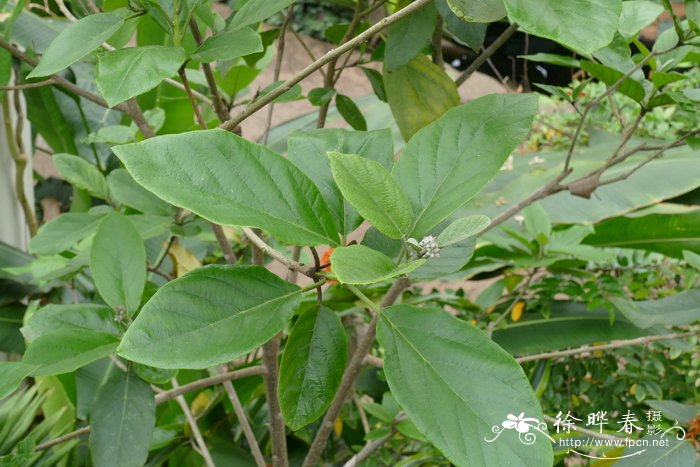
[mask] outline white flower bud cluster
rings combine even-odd
[[[420,249],[420,251],[416,256],[419,258],[435,258],[439,257],[439,252],[440,250],[437,242],[437,238],[431,235],[428,235],[419,242],[413,238],[408,239],[408,243],[414,245]],[[412,255],[416,254],[412,251]]]

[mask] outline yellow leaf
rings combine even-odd
[[[186,273],[201,266],[201,262],[187,249],[181,245],[178,241],[174,241],[169,250],[168,254],[175,267],[177,277],[180,277]]]
[[[516,322],[520,320],[522,316],[524,308],[525,308],[525,302],[523,301],[518,301],[513,307],[512,311],[511,312],[511,318],[513,322]]]
[[[195,398],[192,402],[190,407],[192,414],[196,417],[206,410],[211,401],[208,395],[204,392],[200,392]]]
[[[630,385],[629,391],[628,391],[630,395],[634,396],[636,393],[637,385],[636,383],[631,386]]]
[[[341,436],[342,435],[343,427],[342,417],[338,417],[335,419],[334,426],[334,431],[337,436]]]

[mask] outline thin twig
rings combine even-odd
[[[234,387],[230,380],[224,380],[222,383],[235,412],[243,431],[245,437],[251,449],[254,458],[258,467],[266,467],[266,463],[261,451],[259,444],[248,420],[246,413]],[[216,368],[220,375],[226,374],[225,370],[221,368]]]
[[[37,82],[20,84],[16,85],[0,86],[0,91],[18,90],[38,88],[40,87],[49,86],[56,84],[55,78],[50,78],[45,80]]]
[[[212,101],[214,109],[220,121],[223,122],[229,119],[230,117],[229,111],[226,106],[223,99],[219,93],[217,84],[211,67],[209,63],[203,61],[202,66],[203,72],[207,81],[208,86],[212,95]],[[202,37],[196,22],[195,19],[190,19],[190,28],[196,43],[199,47],[203,42]]]
[[[181,408],[187,420],[198,447],[207,467],[215,467],[215,464],[195,419],[186,401],[182,395],[175,397],[176,401]],[[178,387],[177,380],[174,378],[170,381],[174,388]]]
[[[200,109],[198,104],[194,96],[191,88],[189,84],[189,81],[186,75],[185,66],[183,65],[178,71],[179,76],[194,112],[196,120],[202,129],[206,129],[208,128]]]
[[[596,346],[586,345],[577,348],[547,352],[519,357],[514,360],[520,363],[546,359],[564,357],[597,351],[615,349],[619,348],[646,344],[659,341],[682,338],[697,335],[697,332],[686,332],[684,333],[679,333],[647,336],[631,339],[614,341],[610,343]]]
[[[294,36],[312,61],[314,63],[317,59],[309,47],[304,40],[300,35],[294,28],[290,28],[289,30]],[[324,79],[325,81],[325,71],[320,67],[319,71]]]
[[[443,32],[443,20],[441,15],[437,15],[437,19],[435,29],[433,33],[432,39],[433,57],[433,63],[442,68],[444,67],[444,63],[442,46]]]
[[[368,458],[373,452],[380,448],[397,433],[397,429],[396,425],[406,418],[405,414],[401,414],[392,421],[389,433],[382,437],[368,442],[365,445],[361,450],[343,465],[343,467],[355,467],[359,466],[361,462]]]
[[[296,261],[289,259],[280,252],[269,245],[263,240],[250,228],[244,227],[243,231],[247,238],[263,253],[271,257],[285,266],[290,270],[294,270],[310,277],[314,277],[314,273],[312,269]]]
[[[280,35],[277,44],[275,63],[273,73],[273,84],[279,81],[280,74],[285,50],[286,32],[293,16],[294,3],[289,7],[281,28]],[[275,103],[274,101],[269,104],[267,111],[265,127],[262,139],[262,144],[267,145],[272,124],[273,111]]]
[[[58,445],[76,438],[82,435],[90,433],[91,428],[88,426],[86,426],[73,431],[62,436],[56,438],[50,441],[37,445],[35,449],[37,451],[41,451],[49,449],[54,446]]]
[[[245,109],[228,121],[221,125],[221,128],[228,130],[237,126],[244,120],[261,109],[286,92],[293,86],[298,83],[321,67],[374,36],[374,35],[400,20],[410,15],[421,8],[432,2],[434,0],[417,0],[404,8],[380,21],[352,39],[330,51],[311,64],[305,67],[272,91],[259,99],[249,104]]]
[[[262,346],[262,355],[263,363],[266,369],[266,374],[264,378],[270,423],[269,429],[272,447],[272,466],[287,467],[289,464],[287,452],[286,433],[285,422],[281,410],[280,403],[278,397],[278,377],[279,371],[278,356],[282,337],[280,332],[276,336]]]
[[[455,81],[456,85],[459,86],[462,84],[476,71],[518,30],[518,23],[513,23],[492,43],[461,73]]]

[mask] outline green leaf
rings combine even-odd
[[[518,23],[523,31],[558,42],[579,52],[589,54],[609,44],[617,31],[622,8],[622,0],[504,0],[505,5],[509,18],[514,22]]]
[[[134,314],[140,304],[146,279],[146,254],[144,244],[138,231],[127,217],[117,213],[111,213],[100,223],[92,245],[90,257],[90,265],[97,290],[108,305],[119,314],[124,311],[130,316]]]
[[[156,406],[154,394],[149,384],[140,379],[134,372],[119,372],[117,377],[106,382],[98,391],[90,418],[91,431],[89,441],[90,451],[94,465],[109,467],[138,467],[144,465],[148,457],[149,447],[156,420]]]
[[[97,68],[96,84],[108,105],[112,107],[124,101],[153,89],[165,79],[177,74],[178,70],[186,58],[184,50],[180,48],[153,45],[131,48],[127,48],[109,52],[100,57]]]
[[[390,26],[388,30],[384,55],[384,63],[387,71],[393,71],[407,64],[422,51],[425,46],[430,42],[436,25],[437,15],[437,10],[434,4],[430,3],[407,17]]]
[[[672,257],[679,258],[683,257],[683,249],[700,254],[700,211],[684,214],[654,214],[638,217],[619,217],[607,220],[595,226],[595,233],[585,238],[583,243],[606,248],[631,248],[657,252]]]
[[[113,198],[120,203],[128,206],[146,214],[151,214],[167,216],[175,214],[175,208],[159,198],[144,188],[136,182],[126,169],[115,169],[107,177],[109,188]]]
[[[668,84],[689,78],[684,74],[676,72],[654,72],[652,79],[655,87],[660,88]]]
[[[479,215],[462,217],[454,221],[446,228],[441,232],[437,239],[438,243],[441,248],[461,241],[467,238],[477,235],[489,226],[491,221],[487,216]]]
[[[638,447],[636,446],[628,447],[620,454],[622,458],[614,464],[617,467],[636,467],[642,465],[646,467],[697,466],[697,453],[693,445],[690,440],[680,440],[676,437],[678,431],[668,433],[666,438],[655,436],[650,441],[649,447]],[[656,443],[652,444],[654,440]]]
[[[472,22],[489,23],[499,20],[507,14],[502,0],[447,0],[447,3],[452,11],[459,17],[466,21]]]
[[[691,251],[683,250],[682,253],[683,254],[683,258],[688,264],[696,269],[700,270],[700,254],[695,253]]]
[[[181,368],[202,369],[232,360],[258,347],[283,329],[300,300],[300,288],[288,283],[263,268],[255,266],[232,266],[210,265],[193,271],[161,287],[143,308],[134,322],[128,329],[118,350],[120,355],[130,360],[160,368]]]
[[[407,142],[419,130],[435,120],[449,109],[459,104],[460,100],[454,81],[445,73],[444,69],[434,64],[425,55],[419,55],[404,66],[393,71],[385,70],[384,81],[388,103],[403,137]]]
[[[608,85],[613,85],[626,75],[622,72],[605,65],[583,60],[581,63],[581,68],[594,77]],[[644,98],[646,93],[641,83],[628,76],[622,82],[616,89],[621,93],[640,103]]]
[[[62,176],[73,185],[86,190],[92,195],[105,200],[109,195],[109,189],[104,175],[92,164],[80,157],[68,154],[53,154],[52,159],[54,164]]]
[[[487,24],[470,22],[465,21],[455,14],[449,6],[446,0],[436,0],[436,6],[440,15],[443,19],[444,30],[457,42],[470,48],[475,51],[479,50],[482,46],[484,42],[486,32]]]
[[[40,227],[36,236],[31,239],[29,245],[29,249],[32,253],[45,256],[58,254],[72,247],[80,241],[93,233],[103,218],[105,214],[81,213],[69,213],[62,214]]]
[[[355,155],[350,155],[332,152],[328,154],[332,174],[337,185],[344,197],[357,211],[362,216],[384,234],[392,238],[403,238],[410,229],[413,217],[409,203],[401,189],[389,172],[380,163]]]
[[[439,119],[419,132],[408,143],[392,172],[407,196],[417,216],[410,236],[421,238],[480,191],[498,172],[503,163],[528,133],[533,118],[537,110],[537,96],[532,94],[517,94],[498,95],[493,94],[475,100],[451,110]]]
[[[544,434],[538,432],[534,444],[524,447],[514,431],[506,430],[496,442],[490,443],[484,440],[493,438],[492,426],[499,427],[509,414],[521,414],[543,421],[541,408],[521,367],[511,356],[487,337],[483,332],[442,310],[404,305],[396,305],[383,310],[379,319],[378,338],[385,351],[384,371],[392,393],[420,432],[450,460],[458,466],[477,465],[551,465],[553,457],[551,443]]]
[[[535,238],[542,244],[547,242],[552,232],[552,227],[551,222],[547,213],[543,206],[539,203],[534,203],[522,210],[524,218],[524,225],[527,232]]]
[[[336,248],[331,257],[332,270],[340,282],[346,284],[369,284],[381,282],[398,276],[410,273],[425,264],[426,260],[422,259],[412,261],[398,265],[389,257],[377,251],[362,245],[351,245],[353,246]]]
[[[295,84],[295,85],[278,97],[272,102],[278,103],[291,102],[297,100],[303,99],[302,90],[301,86],[299,84]],[[282,79],[278,81],[274,82],[264,88],[260,91],[259,96],[261,97],[271,92],[285,83]]]
[[[360,67],[369,81],[374,93],[378,99],[384,102],[387,102],[387,98],[386,91],[384,84],[384,80],[382,74],[375,70],[370,68]]]
[[[653,409],[656,410],[661,411],[665,417],[671,420],[676,420],[683,425],[689,425],[700,411],[700,406],[687,404],[682,404],[673,400],[646,400],[645,403]]]
[[[622,9],[619,21],[619,31],[623,38],[628,41],[637,38],[642,29],[655,21],[660,14],[664,11],[664,7],[657,3],[647,0],[627,0],[622,3]]]
[[[36,68],[29,74],[28,78],[44,77],[54,74],[68,67],[99,47],[118,31],[124,22],[124,17],[128,9],[119,9],[108,13],[100,13],[87,16],[65,28],[50,44],[44,53]]]
[[[30,344],[25,352],[22,362],[26,364],[40,366],[32,372],[32,376],[43,376],[69,373],[96,360],[103,358],[115,351],[119,343],[119,338],[111,334],[96,332],[87,332],[83,329],[65,329],[41,336]]]
[[[321,106],[326,104],[331,101],[336,92],[334,88],[313,88],[308,94],[308,98],[310,103],[315,106]]]
[[[278,392],[282,413],[289,427],[294,431],[298,430],[321,417],[331,403],[342,378],[347,358],[347,337],[341,321],[333,310],[325,307],[314,307],[307,310],[298,318],[289,336],[280,365]]]
[[[228,27],[229,30],[235,30],[261,21],[268,18],[293,3],[294,0],[249,0],[237,11]]]
[[[542,63],[546,63],[561,66],[575,68],[580,68],[580,61],[570,56],[547,53],[535,53],[537,54],[525,55],[519,56],[519,58],[528,59],[526,60]]]
[[[633,301],[618,297],[611,297],[610,301],[632,322],[639,327],[645,329],[655,325],[681,325],[693,323],[700,320],[700,289],[691,289],[662,299],[645,301]]]
[[[350,97],[338,93],[335,98],[336,106],[338,111],[343,118],[354,130],[367,131],[367,124],[365,119],[360,110]]]
[[[356,229],[363,220],[348,202],[344,200],[340,191],[333,178],[327,152],[337,152],[347,154],[356,154],[379,163],[388,170],[391,166],[394,150],[392,135],[389,129],[362,132],[331,128],[295,132],[288,138],[288,158],[313,181],[322,194],[331,213],[335,220],[339,232],[347,234]]]
[[[137,182],[171,204],[188,209],[207,219],[219,224],[260,227],[267,230],[282,241],[298,245],[339,244],[335,224],[319,191],[306,175],[285,158],[261,145],[254,144],[227,131],[217,129],[151,138],[139,143],[114,147],[113,151],[122,161]],[[206,153],[206,164],[192,155]]]
[[[19,386],[24,378],[28,376],[36,369],[36,365],[29,365],[25,363],[19,362],[2,361],[0,364],[0,400],[1,400],[13,393]]]
[[[70,304],[66,305],[50,304],[40,309],[27,320],[25,326],[20,329],[26,340],[30,342],[50,333],[63,330],[82,330],[86,332],[96,331],[119,336],[121,331],[115,322],[113,312],[107,307],[96,304]]]
[[[210,62],[218,60],[232,60],[236,58],[254,53],[263,51],[263,47],[261,37],[257,32],[250,28],[243,28],[238,30],[223,32],[210,37],[194,52],[191,59],[203,62]]]
[[[611,325],[609,311],[605,309],[587,310],[585,305],[566,302],[552,302],[552,317],[544,318],[538,314],[531,316],[526,315],[519,321],[515,323],[509,323],[505,329],[496,329],[493,334],[493,340],[513,355],[532,354],[553,351],[569,347],[574,347],[624,339],[632,339],[659,333],[667,333],[665,329],[660,327],[646,330],[640,329],[623,316],[617,316]]]

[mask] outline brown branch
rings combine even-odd
[[[218,90],[218,87],[210,64],[205,62],[206,63],[202,63],[202,69],[212,96],[212,103],[217,116],[222,123],[228,120],[230,117],[229,111],[226,106]],[[202,37],[196,22],[193,18],[190,22],[190,28],[196,43],[199,47],[203,42]]]
[[[178,70],[178,74],[184,87],[184,88],[194,112],[196,120],[199,125],[202,129],[207,129],[208,127],[205,121],[198,104],[194,96],[187,77],[185,69],[185,64]]]
[[[225,380],[221,382],[223,385],[240,423],[246,439],[250,447],[254,458],[258,467],[266,467],[266,463],[250,424],[242,404],[233,385],[230,380]],[[221,374],[227,374],[224,370],[220,368],[216,369]],[[266,373],[264,373],[262,377],[266,377]]]
[[[27,155],[20,149],[20,143],[16,138],[12,124],[12,118],[10,108],[10,100],[8,95],[2,102],[3,118],[8,149],[15,166],[15,192],[19,203],[22,209],[29,232],[32,237],[36,234],[38,228],[36,218],[32,207],[26,195],[25,188],[25,174],[28,163]],[[18,115],[18,121],[22,118]]]
[[[215,464],[195,419],[186,401],[182,395],[180,395],[175,398],[178,404],[184,413],[193,435],[196,443],[207,467],[215,467]],[[170,381],[174,388],[178,387],[177,380],[174,378]]]
[[[263,240],[250,228],[245,227],[243,230],[246,236],[262,253],[266,254],[287,267],[290,270],[296,271],[308,276],[309,277],[314,277],[314,270],[296,261],[289,259],[280,252],[269,245]]]
[[[272,449],[272,466],[287,467],[289,464],[287,452],[286,431],[285,422],[281,410],[280,403],[278,397],[278,375],[279,371],[278,356],[282,337],[280,332],[276,336],[262,346],[262,354],[263,364],[266,369],[266,374],[264,378],[266,395],[270,420],[270,434]]]
[[[679,333],[648,336],[632,339],[614,341],[608,344],[599,345],[595,346],[585,345],[577,348],[547,352],[519,357],[514,359],[519,363],[577,355],[590,352],[614,349],[625,347],[640,345],[645,345],[654,342],[666,340],[682,338],[697,335],[697,332]]]
[[[286,37],[286,32],[293,16],[294,3],[288,9],[281,28],[280,36],[278,40],[275,60],[275,64],[273,72],[273,84],[279,80],[284,54]],[[271,129],[274,105],[274,101],[269,104],[267,111],[265,127],[262,139],[262,144],[266,145],[268,143],[269,135]]]
[[[456,85],[460,86],[492,56],[500,47],[504,45],[507,40],[518,30],[518,23],[513,23],[492,43],[461,73],[455,81]]]
[[[407,418],[405,414],[401,414],[392,421],[390,430],[388,434],[380,438],[367,442],[361,450],[343,465],[343,467],[355,467],[359,466],[361,462],[365,460],[375,451],[380,448],[395,435],[398,430],[396,426],[399,422]]]
[[[360,21],[363,7],[364,5],[364,0],[358,0],[356,4],[352,20],[340,42],[341,45],[346,43],[351,39],[355,32]],[[341,55],[338,55],[329,62],[324,78],[324,88],[331,88],[336,84],[342,69],[337,72],[338,76],[336,76],[336,66]],[[330,101],[323,104],[320,108],[317,120],[317,128],[322,128],[325,126],[327,115],[330,105]]]
[[[325,54],[316,61],[299,71],[294,75],[272,91],[251,103],[242,111],[230,120],[221,125],[221,128],[228,130],[234,128],[251,115],[255,113],[289,90],[293,86],[316,71],[323,66],[360,44],[368,40],[377,33],[432,2],[432,0],[417,0],[406,7],[380,21],[352,39]]]
[[[437,17],[436,26],[432,36],[433,59],[433,63],[442,68],[444,67],[444,61],[442,48],[443,30],[443,21],[442,17],[438,13]]]
[[[52,78],[51,78],[38,82],[26,83],[16,85],[0,86],[0,91],[18,90],[38,88],[40,87],[49,86],[56,84],[56,81]]]
[[[86,426],[64,435],[56,438],[50,441],[37,445],[35,449],[36,451],[40,451],[49,449],[54,446],[58,445],[76,438],[84,434],[90,433],[90,427]]]

